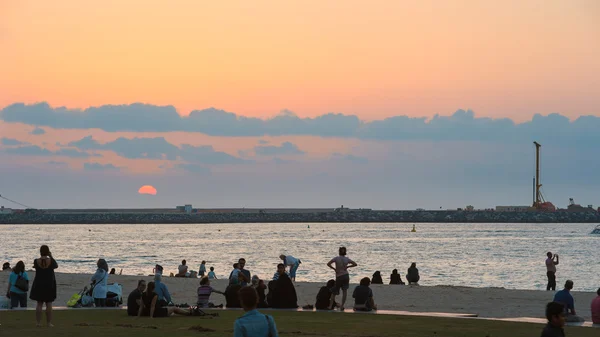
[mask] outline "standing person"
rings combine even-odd
[[[25,265],[23,261],[19,261],[12,270],[11,274],[9,276],[9,288],[7,292],[10,294],[10,309],[19,307],[23,308],[27,308],[27,293],[29,289],[29,278],[25,270]]]
[[[203,278],[206,272],[206,261],[203,260],[201,263],[199,270],[199,274],[200,278]]]
[[[600,287],[597,291],[597,295],[598,295],[591,303],[591,310],[592,320],[593,324],[598,325],[600,325]]]
[[[298,259],[290,255],[282,255],[284,254],[280,255],[280,259],[282,260],[285,267],[289,267],[289,275],[291,279],[295,282],[296,274],[298,268],[301,263],[300,259]]]
[[[553,302],[549,302],[546,307],[546,312],[545,312],[548,323],[544,328],[542,332],[541,337],[564,337],[565,335],[563,328],[565,324],[564,312],[564,307],[561,303]]]
[[[241,283],[242,286],[247,286],[251,281],[251,274],[249,270],[245,269],[246,261],[243,257],[238,260],[238,264],[239,272],[244,276],[240,277],[243,279]]]
[[[547,287],[547,291],[551,290],[554,291],[556,290],[556,276],[555,278],[556,271],[556,267],[559,263],[559,258],[557,254],[552,254],[551,252],[547,252],[547,258],[545,262],[546,265],[548,282]]]
[[[347,252],[346,247],[339,247],[339,255],[330,260],[327,264],[327,266],[335,271],[336,275],[334,291],[332,292],[329,309],[333,311],[333,306],[335,302],[335,298],[339,293],[340,289],[342,289],[343,295],[340,310],[343,311],[347,296],[347,291],[349,287],[349,275],[348,268],[356,267],[358,265],[356,263],[346,256]],[[335,263],[335,267],[331,266]]]
[[[272,316],[263,314],[256,310],[258,301],[258,296],[256,290],[251,287],[243,287],[239,292],[239,298],[241,305],[245,312],[245,314],[237,319],[234,324],[234,337],[262,337],[266,336],[275,337],[279,337],[275,322]]]
[[[108,276],[108,265],[105,259],[99,259],[97,262],[97,269],[91,279],[92,284],[93,288],[92,295],[96,307],[105,307],[106,305],[107,290]]]
[[[141,304],[141,300],[143,292],[146,288],[146,282],[143,280],[139,280],[137,288],[130,293],[127,300],[127,314],[130,316],[137,316],[139,312],[139,308]]]
[[[554,297],[553,301],[562,304],[564,307],[565,322],[584,322],[583,318],[577,315],[574,306],[574,299],[570,292],[573,288],[574,284],[572,280],[567,280],[563,290],[557,292]]]
[[[416,267],[416,263],[413,262],[409,268],[408,269],[407,273],[406,278],[410,286],[412,284],[418,285],[418,283],[420,279],[419,271]]]
[[[37,302],[36,309],[36,322],[38,327],[41,326],[42,314],[42,309],[45,302],[46,307],[46,319],[48,327],[53,327],[52,322],[52,303],[56,298],[57,291],[56,286],[56,282],[54,270],[58,268],[58,264],[53,258],[48,246],[44,245],[40,247],[40,258],[34,259],[34,268],[36,272],[30,294],[30,299],[31,299]]]
[[[208,276],[209,280],[217,279],[216,275],[214,271],[214,267],[210,267],[210,271],[208,272]]]

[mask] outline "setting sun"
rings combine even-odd
[[[139,194],[156,195],[157,193],[157,192],[156,188],[150,185],[145,185],[141,187],[140,187],[138,191]]]

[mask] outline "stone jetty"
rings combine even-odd
[[[17,213],[0,215],[0,224],[171,224],[238,223],[384,223],[600,223],[600,213],[593,211],[578,212],[568,211],[544,212],[451,211],[393,211],[354,210],[341,212],[337,211],[308,213],[303,212],[275,213],[264,212],[256,213],[230,212],[231,213],[208,212],[187,214],[183,213],[118,213],[104,212],[65,214],[34,212]]]

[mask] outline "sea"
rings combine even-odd
[[[151,275],[156,263],[165,267],[165,274],[176,273],[181,260],[185,259],[190,270],[198,270],[202,260],[206,261],[207,269],[214,266],[217,277],[226,278],[239,258],[247,259],[246,269],[265,279],[270,279],[276,270],[280,254],[291,255],[301,260],[296,281],[325,282],[334,277],[334,272],[325,265],[336,255],[340,246],[347,247],[349,257],[359,265],[351,270],[351,282],[358,282],[360,278],[369,276],[379,270],[387,283],[391,271],[397,268],[404,281],[407,269],[412,262],[416,263],[421,276],[420,285],[446,285],[476,287],[501,287],[509,289],[545,289],[547,280],[545,265],[546,253],[550,251],[559,255],[560,263],[557,267],[557,284],[559,289],[568,278],[575,282],[575,291],[596,291],[600,285],[600,235],[589,234],[597,224],[451,224],[445,223],[415,224],[416,232],[411,232],[413,223],[285,223],[239,224],[224,224],[88,225],[0,225],[0,262],[8,261],[13,265],[20,260],[25,261],[28,269],[38,255],[40,245],[47,244],[59,265],[57,272],[93,274],[98,258],[106,259],[110,267],[126,275]]]

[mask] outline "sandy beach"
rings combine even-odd
[[[372,285],[376,303],[380,309],[419,312],[441,312],[477,314],[481,317],[506,318],[523,317],[543,317],[545,304],[553,299],[553,292],[530,290],[509,290],[501,288],[475,288],[452,286],[430,286]],[[58,288],[58,296],[54,306],[65,306],[69,298],[74,294],[82,290],[88,283],[92,275],[56,273]],[[194,304],[196,300],[196,290],[200,279],[164,277],[163,281],[168,287],[174,302]],[[318,283],[298,282],[296,286],[299,305],[314,304],[317,292],[322,285]],[[573,291],[577,313],[589,321],[591,317],[590,304],[596,294],[591,292],[581,292]],[[151,282],[152,276],[110,275],[109,283],[115,282],[123,285],[124,299],[135,287],[140,278]],[[5,293],[8,282],[8,272],[0,272],[0,278],[1,292]],[[211,286],[224,292],[228,280],[214,280]],[[225,303],[224,297],[218,294],[213,294],[210,299],[216,304]],[[31,271],[27,273],[32,281],[36,272]],[[354,279],[349,291],[349,298],[355,285]],[[35,307],[35,303],[29,299],[28,306]],[[351,307],[352,299],[348,298],[347,307]]]

